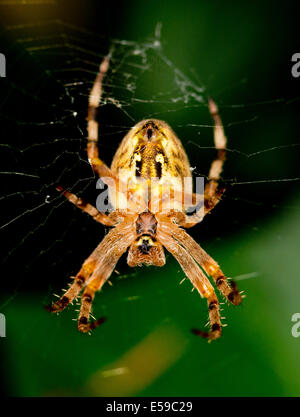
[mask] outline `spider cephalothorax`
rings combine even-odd
[[[157,221],[154,215],[150,212],[147,211],[140,214],[139,215],[136,221],[136,228],[137,238],[131,245],[129,249],[128,254],[127,261],[129,266],[141,266],[142,264],[149,265],[163,266],[165,263],[165,256],[162,244],[158,241],[156,237],[157,229]]]
[[[198,205],[200,195],[185,188],[186,178],[191,185],[191,171],[188,159],[181,142],[167,123],[156,119],[147,119],[136,124],[123,139],[114,157],[110,169],[98,156],[98,123],[96,118],[98,105],[102,94],[102,82],[109,65],[109,58],[105,57],[101,64],[89,97],[87,154],[94,172],[108,185],[110,201],[115,210],[108,215],[97,206],[97,209],[61,187],[56,187],[67,199],[99,222],[112,228],[95,250],[84,262],[73,283],[60,299],[47,308],[53,312],[60,312],[82,292],[80,313],[78,319],[78,329],[83,332],[88,332],[103,322],[103,318],[89,323],[91,308],[96,291],[100,290],[113,271],[119,258],[128,250],[127,262],[129,266],[154,265],[162,267],[165,263],[164,247],[172,254],[201,296],[207,298],[211,328],[209,332],[194,330],[195,334],[211,339],[220,337],[222,327],[218,300],[213,287],[206,275],[211,276],[216,286],[227,300],[237,306],[243,299],[234,283],[229,283],[216,262],[182,229],[191,227],[200,222],[219,202],[225,189],[218,187],[226,152],[226,138],[216,104],[209,98],[208,107],[214,121],[214,138],[218,156],[212,164],[204,190],[204,204]],[[194,215],[188,215],[184,197],[189,195],[191,204],[197,203]]]

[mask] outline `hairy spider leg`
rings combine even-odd
[[[208,333],[197,329],[192,329],[193,333],[197,334],[210,340],[216,339],[220,337],[222,333],[222,327],[219,306],[219,302],[214,290],[208,279],[201,270],[194,260],[184,248],[177,243],[175,239],[173,239],[171,235],[161,231],[160,227],[157,236],[159,240],[174,257],[178,262],[188,278],[189,278],[195,288],[197,289],[201,296],[206,298],[208,303],[209,317],[211,329]]]
[[[136,206],[145,206],[144,202],[139,198],[137,198],[127,190],[127,184],[123,183],[121,179],[117,177],[99,156],[98,141],[98,130],[99,128],[97,118],[99,104],[102,96],[103,86],[103,80],[109,68],[110,58],[110,54],[105,56],[99,67],[99,69],[89,96],[88,115],[87,119],[88,123],[87,130],[88,134],[87,143],[87,153],[89,161],[95,173],[110,187],[115,187],[117,191],[126,194],[128,202],[128,206],[129,210],[134,211]]]
[[[93,219],[102,224],[106,226],[113,226],[117,223],[116,222],[112,220],[109,216],[103,213],[98,211],[94,206],[86,202],[81,198],[77,197],[76,195],[72,193],[67,190],[64,190],[62,186],[57,186],[56,189],[63,195],[73,204],[84,212],[90,215]]]
[[[176,224],[172,223],[170,218],[159,216],[160,226],[164,231],[168,233],[181,244],[210,277],[212,276],[218,289],[226,298],[229,301],[234,305],[239,305],[242,301],[242,297],[239,292],[236,284],[231,279],[230,281],[225,276],[216,261],[208,255],[194,239],[182,229],[177,226]]]
[[[81,269],[75,277],[73,283],[67,291],[62,295],[60,299],[51,305],[46,307],[49,312],[59,312],[65,309],[67,305],[75,299],[86,284],[94,278],[92,274],[96,268],[98,271],[98,264],[106,270],[102,265],[108,262],[109,266],[111,261],[109,257],[111,255],[111,259],[115,259],[116,254],[120,253],[119,258],[123,252],[122,250],[126,251],[127,247],[132,243],[136,235],[133,226],[133,216],[119,224],[106,235],[101,242],[88,258],[84,262]],[[124,250],[124,244],[126,247]]]
[[[219,184],[220,177],[225,160],[227,139],[224,132],[222,121],[219,115],[218,108],[215,102],[210,97],[207,104],[214,123],[214,143],[217,150],[217,158],[212,162],[208,177],[208,181],[205,186],[204,197],[204,216],[209,213],[219,202],[225,191],[225,187],[220,187]],[[199,212],[197,212],[191,216],[188,216],[189,221],[180,223],[182,227],[189,228],[194,226],[202,220],[203,216],[199,216]]]
[[[135,238],[135,234],[133,232],[129,232],[123,235],[114,246],[112,246],[110,250],[102,253],[102,257],[99,262],[89,282],[83,292],[81,299],[81,306],[78,318],[78,330],[84,333],[88,332],[104,322],[104,317],[92,322],[89,322],[89,318],[91,311],[92,303],[95,296],[95,292],[100,290],[112,273],[120,257],[124,253]]]

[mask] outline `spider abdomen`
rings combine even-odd
[[[147,201],[158,199],[161,194],[167,192],[171,193],[174,191],[181,192],[184,184],[184,178],[191,177],[191,173],[189,161],[181,142],[169,125],[163,121],[155,119],[148,119],[140,122],[133,127],[123,139],[113,159],[111,167],[112,172],[128,186],[129,191],[136,196],[139,195]],[[111,193],[111,198],[113,206],[117,209],[123,209],[126,202]]]
[[[191,176],[189,162],[186,154],[181,142],[168,124],[163,121],[155,119],[144,120],[135,125],[128,133],[121,142],[112,162],[111,169],[116,175],[121,170],[132,178],[141,176],[146,179],[154,177],[159,178],[163,178],[178,177],[182,178]]]

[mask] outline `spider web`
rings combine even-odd
[[[142,119],[153,117],[168,121],[182,139],[189,155],[195,175],[205,176],[209,166],[215,155],[211,135],[212,125],[207,112],[207,93],[204,86],[194,79],[193,74],[185,75],[164,53],[160,34],[162,25],[157,25],[154,36],[141,42],[114,39],[110,41],[87,31],[59,21],[40,24],[10,26],[5,33],[14,38],[8,53],[13,59],[9,66],[10,76],[7,81],[1,103],[2,137],[10,139],[1,144],[3,159],[1,176],[3,176],[1,201],[4,206],[1,229],[11,235],[10,228],[28,225],[30,230],[17,245],[15,241],[4,259],[11,255],[46,224],[57,213],[57,209],[64,203],[54,190],[56,184],[61,184],[80,194],[87,188],[95,184],[95,178],[86,158],[86,121],[88,96],[100,63],[107,53],[111,54],[110,67],[104,82],[104,92],[99,106],[100,146],[103,157],[109,163],[121,139],[133,125]],[[293,152],[300,149],[298,143],[281,145],[249,152],[247,148],[232,148],[229,142],[228,150],[231,160],[249,161],[267,158],[286,150]],[[225,186],[277,183],[298,181],[299,177],[275,178],[223,177]],[[257,113],[248,114],[249,119],[241,118],[246,105],[222,105],[223,112],[229,107],[237,120],[225,122],[225,129],[235,126],[254,123],[258,117]],[[247,199],[237,196],[229,197],[235,200],[245,200],[245,204],[263,205],[259,198],[251,196]],[[284,100],[280,99],[256,105],[278,105]],[[201,128],[207,137],[204,145],[198,138],[202,133]],[[200,151],[205,155],[200,164],[197,160]],[[272,201],[268,207],[276,208],[276,201]],[[207,122],[200,124],[199,119]]]
[[[76,234],[82,217],[71,207],[65,208],[65,202],[55,191],[55,184],[62,184],[79,195],[96,196],[95,178],[86,158],[86,121],[88,96],[100,63],[107,53],[111,54],[110,67],[104,82],[104,91],[100,104],[99,116],[100,134],[100,149],[105,160],[110,161],[120,141],[130,128],[141,119],[153,117],[168,121],[183,140],[196,175],[205,176],[214,155],[211,132],[212,126],[207,110],[207,93],[204,86],[191,74],[186,75],[164,54],[160,23],[156,26],[155,34],[142,42],[114,39],[110,41],[87,31],[59,21],[13,26],[8,28],[6,33],[14,39],[8,53],[14,58],[9,67],[10,76],[7,80],[7,91],[1,96],[2,138],[10,138],[2,144],[2,193],[1,201],[4,208],[1,227],[7,246],[3,262],[10,261],[22,251],[29,250],[27,268],[56,245],[62,244],[66,234]],[[228,148],[231,160],[255,162],[279,151],[299,149],[299,144],[286,144],[248,152],[242,148],[230,148],[230,142]],[[46,230],[46,235],[63,205],[63,211],[70,213],[61,235],[49,236],[49,246],[36,248],[32,243]],[[225,128],[254,123],[258,116],[246,110],[248,119],[244,117],[245,105],[222,105],[223,112],[229,107],[237,120],[225,123]],[[284,178],[238,178],[222,178],[226,186],[264,183],[268,184],[297,181],[298,177]],[[260,199],[250,196],[245,198],[233,193],[228,198],[252,208],[265,205]],[[257,103],[257,105],[278,105],[282,100],[273,100],[268,103]],[[264,209],[277,208],[277,201],[273,200]],[[206,154],[199,165],[198,150]],[[204,130],[206,146],[198,138],[203,134],[200,129]]]
[[[106,54],[111,54],[110,67],[104,82],[104,92],[99,106],[100,142],[103,159],[110,161],[121,139],[132,126],[143,118],[153,117],[172,120],[175,114],[196,107],[205,108],[204,87],[199,85],[180,71],[163,53],[160,37],[160,24],[156,29],[154,36],[141,43],[115,39],[109,41],[88,32],[57,21],[39,25],[22,25],[8,28],[9,34],[13,33],[15,40],[9,52],[13,53],[15,60],[9,69],[11,75],[7,82],[7,92],[2,103],[3,132],[10,130],[10,140],[2,145],[4,159],[1,174],[10,180],[3,183],[2,205],[9,207],[2,219],[1,230],[8,233],[8,242],[15,227],[25,235],[17,242],[13,241],[4,259],[9,259],[31,241],[36,239],[35,234],[40,232],[56,215],[57,211],[65,203],[55,190],[55,185],[60,184],[80,195],[94,186],[94,196],[96,196],[95,178],[86,157],[86,121],[88,96],[100,63]],[[23,68],[20,81],[13,78],[19,75],[18,66]],[[47,252],[49,248],[44,248],[37,255]],[[70,226],[64,226],[63,236]],[[29,79],[24,81],[24,74]]]
[[[109,164],[122,138],[133,125],[143,119],[153,117],[168,121],[182,140],[190,160],[194,175],[206,176],[211,162],[215,156],[213,144],[212,125],[207,108],[207,96],[212,95],[194,71],[184,71],[165,54],[161,25],[158,24],[153,35],[142,41],[110,39],[60,21],[48,21],[41,24],[18,25],[7,28],[4,33],[9,75],[3,83],[0,106],[1,128],[1,222],[0,229],[6,246],[2,258],[2,269],[13,278],[5,283],[1,304],[2,309],[14,302],[18,295],[33,291],[44,292],[44,299],[49,300],[69,275],[75,275],[82,262],[104,236],[105,230],[63,199],[54,189],[58,183],[95,205],[97,195],[96,179],[87,160],[86,151],[86,121],[88,96],[100,63],[104,56],[111,53],[110,67],[104,81],[104,90],[99,109],[99,146],[102,157]],[[294,165],[279,165],[284,155],[294,162],[300,145],[294,138],[280,142],[251,143],[239,139],[249,128],[254,135],[256,128],[264,125],[263,116],[268,116],[268,112],[279,113],[290,104],[285,98],[268,99],[246,104],[227,104],[225,91],[216,93],[228,140],[228,156],[222,181],[228,189],[223,201],[223,206],[209,223],[204,224],[201,230],[201,239],[222,244],[229,232],[261,230],[262,220],[271,213],[283,210],[299,210],[288,201],[294,184],[300,178]],[[122,258],[111,280],[142,274],[139,269],[130,270]],[[129,294],[120,289],[115,302],[138,302],[143,296],[139,294]],[[155,283],[153,293],[163,303],[168,290]],[[245,271],[237,279],[245,279],[259,276],[259,271]],[[199,232],[191,230],[191,234],[198,239]],[[179,273],[178,282],[184,277],[174,266]],[[105,303],[100,311],[107,311]]]

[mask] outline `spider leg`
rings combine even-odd
[[[125,235],[109,250],[104,252],[101,258],[100,258],[91,278],[83,293],[82,298],[80,311],[78,319],[78,330],[84,333],[88,332],[104,322],[105,318],[101,318],[93,322],[89,322],[89,318],[94,297],[96,291],[100,290],[113,271],[120,257],[127,249],[134,239],[136,235],[132,232],[130,232]]]
[[[84,263],[82,267],[76,276],[75,276],[73,284],[69,288],[59,299],[59,300],[53,303],[49,306],[46,306],[46,309],[52,313],[56,313],[60,312],[66,308],[68,304],[74,300],[82,289],[84,287],[85,283],[93,271],[96,263],[94,259],[93,260],[91,255]]]
[[[87,128],[88,132],[87,146],[87,150],[88,158],[91,164],[94,171],[100,176],[105,176],[110,171],[106,164],[99,158],[98,143],[98,131],[97,112],[98,108],[102,95],[102,86],[103,80],[109,67],[110,56],[105,56],[99,67],[99,69],[89,96],[88,117],[88,124]]]
[[[176,216],[175,214],[177,224],[184,228],[190,228],[202,221],[206,214],[208,214],[217,203],[219,202],[222,196],[225,189],[218,188],[213,198],[208,200],[204,195],[204,207],[202,207],[203,195],[193,193],[192,197],[192,201],[194,206],[199,205],[199,208],[195,207],[196,211],[194,214],[190,215],[185,214],[183,211],[177,211]],[[163,213],[169,216],[173,216],[174,209],[167,213]],[[213,201],[213,207],[211,205]],[[199,204],[200,201],[200,206]]]
[[[191,255],[195,260],[204,270],[208,275],[212,276],[215,282],[217,287],[222,294],[234,305],[238,305],[242,302],[242,298],[234,281],[230,281],[230,285],[228,279],[224,275],[218,264],[203,250],[199,244],[195,242],[193,238],[182,229],[173,223],[171,223],[169,219],[165,224],[161,219],[161,225],[166,225],[164,230],[168,230],[172,237],[176,239]]]
[[[108,185],[114,185],[118,184],[118,180],[107,165],[99,158],[98,141],[98,127],[97,114],[99,105],[102,95],[102,90],[103,80],[107,72],[109,67],[110,55],[106,55],[103,59],[99,67],[99,70],[96,77],[92,88],[89,95],[88,115],[87,119],[88,123],[87,128],[88,135],[87,142],[87,153],[89,161],[94,171],[99,177],[109,179],[110,177],[114,181],[110,184],[109,181],[105,181]]]
[[[192,227],[202,221],[204,217],[207,213],[206,208],[204,196],[200,194],[193,193],[192,195],[187,194],[183,195],[183,198],[187,198],[191,203],[190,207],[196,209],[196,212],[192,215],[188,215],[183,212],[185,211],[177,211],[175,215],[177,223],[184,228],[188,228]],[[166,216],[174,215],[171,213],[175,213],[175,210],[171,210]],[[202,206],[204,202],[204,207]],[[176,200],[176,196],[174,199]]]
[[[225,135],[223,125],[221,119],[219,115],[218,108],[214,101],[209,97],[208,107],[214,122],[214,139],[215,147],[217,150],[217,158],[212,162],[209,173],[208,177],[208,181],[205,187],[205,203],[207,212],[211,211],[220,200],[221,197],[225,190],[225,188],[219,189],[218,184],[225,160],[226,155],[226,151],[227,139]]]
[[[201,206],[196,212],[196,213],[190,216],[186,216],[186,220],[181,222],[181,226],[187,228],[192,227],[204,219],[202,218],[211,211],[219,202],[225,191],[225,187],[220,187],[219,184],[220,177],[225,160],[227,139],[225,135],[222,122],[218,112],[218,107],[210,97],[208,103],[209,110],[214,122],[214,143],[217,150],[217,158],[212,162],[208,177],[208,181],[205,186],[204,195],[204,213]],[[193,200],[201,199],[203,197],[193,193]]]
[[[220,337],[222,332],[222,328],[219,306],[219,302],[212,286],[209,281],[189,253],[173,239],[171,235],[159,230],[157,234],[158,239],[175,258],[178,262],[183,270],[194,286],[197,289],[201,296],[207,298],[209,313],[209,317],[211,329],[208,333],[197,329],[192,329],[193,333],[197,334],[210,340],[216,339]]]
[[[75,276],[73,284],[70,287],[60,298],[60,299],[51,305],[46,307],[47,310],[51,312],[59,312],[65,309],[68,304],[74,300],[85,285],[89,283],[91,277],[96,267],[98,271],[99,262],[103,259],[103,254],[105,254],[104,261],[108,262],[108,253],[112,260],[114,258],[111,253],[111,248],[115,248],[114,251],[115,254],[123,248],[124,244],[124,239],[129,239],[129,242],[124,252],[132,242],[135,236],[132,225],[132,218],[130,217],[119,224],[106,235],[101,242],[88,258],[86,259],[77,275]],[[104,269],[103,265],[101,264]]]
[[[107,215],[98,211],[94,206],[88,203],[87,203],[83,200],[67,190],[64,190],[61,186],[57,186],[56,189],[62,194],[73,204],[84,212],[89,214],[95,220],[98,222],[107,226],[114,226],[116,223]]]
[[[85,333],[90,331],[97,327],[105,321],[105,318],[103,317],[90,323],[88,322],[91,311],[93,301],[95,296],[95,292],[101,289],[105,282],[105,278],[101,277],[100,278],[96,278],[91,281],[85,289],[81,298],[81,306],[79,315],[78,320],[78,330]]]
[[[88,133],[87,144],[87,152],[88,158],[93,170],[108,186],[113,188],[119,192],[127,194],[130,201],[128,202],[129,208],[135,208],[135,204],[140,204],[140,201],[128,193],[127,186],[119,177],[118,178],[99,156],[98,141],[98,128],[97,113],[102,94],[103,80],[109,68],[110,55],[106,55],[100,65],[99,69],[89,96],[88,115],[87,119],[88,123],[87,129]]]
[[[162,213],[167,216],[169,216],[176,211],[177,221],[181,226],[186,228],[191,227],[200,222],[203,218],[205,214],[205,206],[203,209],[204,196],[200,194],[192,193],[187,193],[182,190],[176,190],[172,189],[169,193],[165,192],[165,194],[162,189],[159,194],[154,197],[152,197],[149,203],[149,207],[150,211],[157,213]],[[197,211],[194,214],[189,216],[184,213],[187,208],[192,209]]]

